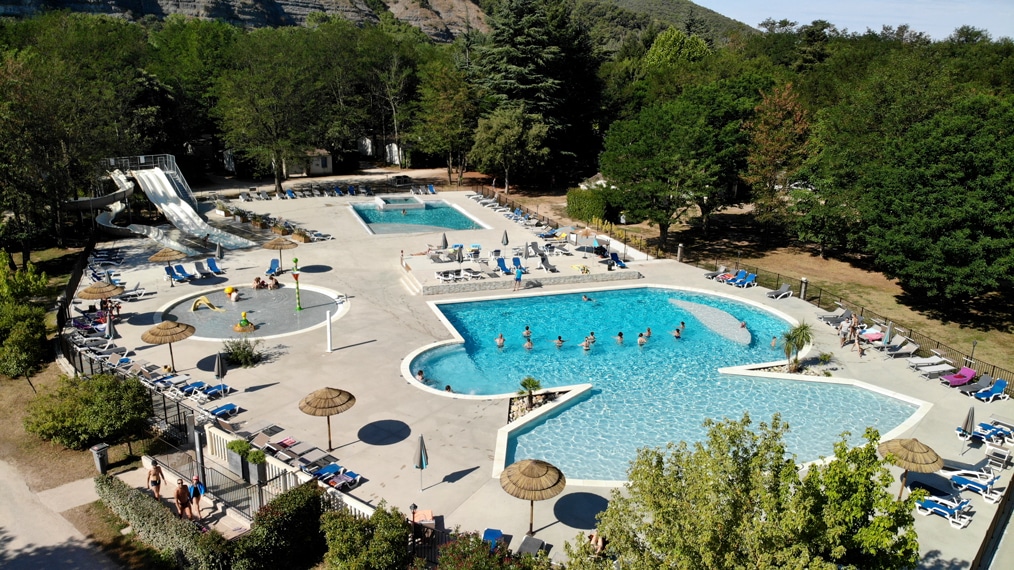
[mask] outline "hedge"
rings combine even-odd
[[[412,561],[412,556],[407,547],[411,533],[411,527],[404,515],[396,509],[388,510],[383,501],[369,519],[361,518],[347,511],[333,511],[325,513],[320,522],[327,539],[328,549],[325,561],[327,568],[338,570],[382,570],[406,568]]]
[[[605,219],[608,206],[608,200],[606,190],[597,188],[591,189],[584,189],[577,188],[568,190],[567,195],[567,216],[571,218],[588,222],[594,219]]]
[[[135,488],[112,476],[100,475],[94,479],[97,493],[105,505],[118,516],[127,522],[141,540],[166,555],[174,556],[180,553],[192,567],[202,570],[212,570],[229,566],[229,549],[221,535],[213,530],[202,534],[192,521],[179,518],[168,508],[159,501],[155,501],[150,495]]]
[[[236,559],[231,567],[237,570],[247,570],[285,568],[311,568],[321,561],[326,551],[326,541],[320,523],[325,501],[324,490],[313,480],[280,494],[256,513],[250,532],[236,540]]]

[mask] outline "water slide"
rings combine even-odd
[[[254,242],[210,226],[195,210],[178,189],[179,184],[174,184],[161,168],[131,170],[131,174],[151,201],[166,217],[173,225],[185,233],[199,239],[209,235],[209,240],[228,249],[240,249],[255,246]]]

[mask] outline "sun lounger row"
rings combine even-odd
[[[331,187],[322,186],[318,187],[314,185],[308,188],[298,187],[284,190],[277,195],[281,199],[290,199],[320,197],[329,197],[356,196],[360,195],[367,196],[375,196],[370,186],[362,185],[358,187],[354,185],[349,185],[343,190],[341,186],[335,185]]]
[[[316,479],[327,486],[344,491],[350,490],[358,486],[362,481],[362,475],[349,470],[335,462],[308,472]]]

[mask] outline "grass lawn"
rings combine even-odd
[[[136,569],[169,569],[177,567],[169,560],[165,560],[159,552],[149,547],[139,540],[131,533],[124,535],[121,531],[126,527],[126,523],[112,512],[100,500],[63,512],[63,516],[121,567]]]

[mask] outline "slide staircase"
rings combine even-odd
[[[171,177],[160,167],[150,168],[130,171],[131,176],[135,179],[151,201],[166,217],[172,224],[186,234],[199,239],[209,236],[209,241],[218,244],[227,249],[241,249],[255,246],[255,242],[224,231],[209,225],[198,213],[184,195],[190,191],[178,174]]]

